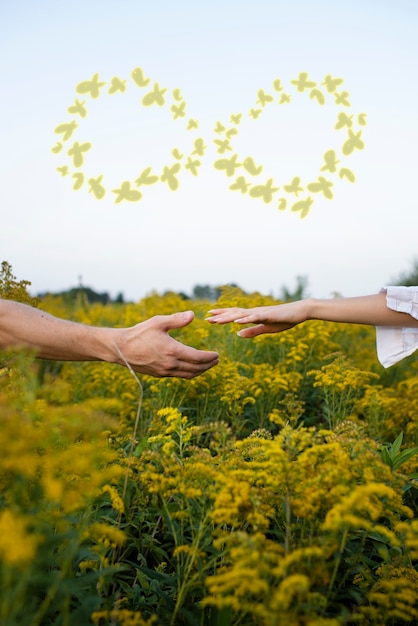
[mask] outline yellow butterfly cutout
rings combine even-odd
[[[290,210],[296,212],[300,211],[301,212],[300,217],[304,219],[307,215],[314,200],[310,197],[307,198],[299,201],[293,204]]]
[[[75,130],[78,126],[77,122],[73,119],[71,122],[58,125],[53,131],[57,134],[63,134],[62,141],[66,141],[71,138],[72,135]]]
[[[141,103],[145,106],[150,106],[156,104],[159,106],[163,106],[165,103],[164,95],[168,88],[161,89],[158,82],[154,84],[153,90],[144,96]]]
[[[54,154],[58,154],[62,149],[63,145],[61,142],[57,142],[56,144],[51,150]]]
[[[111,191],[117,195],[115,200],[115,204],[123,201],[124,200],[132,202],[138,201],[143,197],[140,191],[133,189],[131,189],[131,185],[130,181],[124,181],[119,189],[114,189]]]
[[[180,117],[184,117],[185,115],[185,111],[186,103],[184,100],[179,104],[181,105],[177,105],[173,104],[171,107],[171,111],[173,112],[173,119],[175,120],[179,118]]]
[[[235,170],[243,164],[236,162],[238,155],[236,154],[229,159],[222,159],[215,161],[214,165],[215,169],[221,170],[225,170],[226,176],[232,176],[235,174]]]
[[[281,211],[286,209],[287,204],[287,200],[284,198],[280,198],[278,204],[278,209],[281,210]]]
[[[89,178],[88,182],[90,186],[89,193],[93,193],[96,198],[98,199],[102,199],[105,195],[105,189],[101,183],[102,179],[103,179],[103,175],[98,176],[100,177],[94,178]]]
[[[344,82],[343,79],[339,78],[334,78],[329,74],[325,76],[324,81],[322,85],[326,86],[327,89],[329,93],[330,93],[334,92],[337,87]]]
[[[257,109],[251,108],[249,114],[253,119],[257,119],[262,112],[262,110],[261,109]]]
[[[320,105],[324,105],[325,103],[325,98],[322,92],[318,89],[312,89],[310,93],[310,99],[316,99],[317,101]]]
[[[295,176],[292,180],[289,185],[284,185],[284,190],[288,193],[294,193],[298,198],[298,193],[304,189],[300,186],[301,179],[300,181],[300,177]]]
[[[247,172],[254,176],[258,175],[260,174],[262,170],[262,166],[257,166],[252,158],[253,157],[248,157],[244,160],[243,165],[244,169],[245,168]]]
[[[185,168],[189,170],[196,177],[198,173],[197,169],[201,164],[202,163],[198,160],[192,160],[190,156],[189,156],[185,165]]]
[[[334,150],[328,150],[324,155],[324,160],[325,164],[321,169],[320,171],[327,171],[327,170],[333,173],[336,171],[336,166],[339,162],[336,157],[336,154]]]
[[[230,119],[231,122],[237,125],[240,124],[241,119],[242,117],[242,113],[238,113],[240,114],[231,114]]]
[[[203,138],[197,138],[194,142],[194,149],[192,153],[192,154],[196,154],[199,156],[203,156],[206,148]]]
[[[81,103],[78,99],[76,99],[73,105],[72,105],[67,109],[69,113],[73,114],[77,114],[81,116],[79,117],[85,118],[87,114],[87,111],[85,106],[85,101],[84,99]]]
[[[352,125],[352,121],[353,115],[348,116],[346,113],[342,112],[341,111],[338,115],[337,122],[334,128],[338,130],[344,127],[350,128]]]
[[[113,94],[117,92],[118,91],[122,92],[122,93],[126,91],[126,80],[121,80],[121,79],[117,77],[113,77],[111,80],[111,84],[108,91],[109,94]]]
[[[83,153],[88,151],[91,147],[91,143],[85,142],[87,143],[79,144],[79,142],[75,142],[72,147],[68,150],[67,154],[73,157],[73,165],[77,168],[82,166],[84,162],[84,158]]]
[[[233,128],[228,129],[225,134],[228,138],[229,139],[233,136],[238,134],[238,130],[236,128],[232,127]]]
[[[296,86],[297,90],[297,91],[302,92],[306,89],[310,89],[316,86],[317,83],[308,79],[308,73],[306,72],[300,72],[298,78],[294,80],[289,81]]]
[[[322,192],[324,196],[328,199],[333,199],[333,194],[331,190],[333,183],[327,180],[322,176],[318,177],[318,182],[314,182],[307,185],[308,190],[313,192],[318,193]]]
[[[80,189],[84,182],[84,174],[80,172],[75,172],[72,176],[73,179],[75,179],[75,182],[73,186],[73,189],[76,190]]]
[[[214,143],[218,146],[217,152],[221,154],[225,153],[227,151],[232,151],[232,146],[231,148],[229,139],[219,140],[214,139]]]
[[[355,181],[355,176],[353,172],[347,168],[341,168],[339,172],[339,176],[341,179],[345,178],[350,181],[348,182],[354,183]]]
[[[56,169],[63,177],[68,175],[69,171],[69,169],[67,165],[63,165],[65,166],[57,167]]]
[[[132,71],[131,75],[133,79],[137,86],[142,87],[140,88],[145,87],[149,84],[150,80],[150,78],[145,78],[143,72],[143,71],[139,66]]]
[[[273,86],[275,90],[275,91],[279,92],[283,90],[283,88],[281,84],[281,80],[279,79],[275,79],[273,82]]]
[[[174,148],[172,151],[172,153],[173,157],[177,160],[181,160],[182,159],[184,155],[177,149],[179,148]]]
[[[187,125],[187,130],[197,129],[199,125],[199,123],[197,120],[190,118]]]
[[[362,150],[364,147],[364,143],[361,138],[361,130],[355,133],[349,129],[348,131],[349,137],[343,145],[342,149],[343,155],[350,155],[355,149]]]
[[[262,106],[263,107],[268,103],[273,101],[274,100],[273,96],[270,95],[265,93],[264,90],[260,89],[257,94],[258,98],[256,102],[258,104]]]
[[[334,92],[336,93],[334,94],[335,100],[335,104],[339,105],[340,104],[341,104],[348,107],[351,106],[349,100],[348,101],[349,92],[345,91],[341,93]]]
[[[251,184],[247,182],[245,178],[243,176],[239,176],[234,183],[229,186],[229,189],[233,190],[237,190],[241,191],[242,194],[245,194],[250,186],[251,186]]]
[[[162,175],[160,176],[162,182],[166,182],[171,190],[174,191],[178,188],[179,184],[178,180],[175,175],[180,171],[181,167],[180,163],[175,163],[172,167],[164,166]]]
[[[262,197],[265,203],[269,203],[272,201],[272,197],[273,193],[277,191],[279,188],[272,187],[273,182],[273,178],[269,178],[265,185],[257,185],[250,189],[249,194],[250,196],[255,198]]]
[[[89,94],[95,100],[100,94],[100,89],[107,83],[103,82],[99,82],[99,77],[98,73],[95,73],[91,80],[83,81],[79,83],[76,87],[76,92],[80,94]]]
[[[137,186],[145,185],[149,185],[154,183],[158,181],[159,177],[151,174],[152,167],[147,167],[149,168],[144,169],[140,175],[136,180],[135,182]]]

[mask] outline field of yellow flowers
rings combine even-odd
[[[177,339],[198,348],[217,349],[221,364],[193,380],[137,378],[123,367],[101,363],[60,363],[35,360],[33,355],[16,351],[0,354],[0,622],[1,626],[280,626],[401,625],[418,623],[418,503],[417,499],[418,405],[418,359],[413,356],[386,371],[376,361],[374,328],[311,321],[285,333],[246,340],[237,337],[235,326],[211,326],[203,319],[214,303],[184,300],[178,294],[153,294],[134,304],[89,305],[82,298],[71,308],[52,295],[35,304],[27,294],[26,284],[10,275],[3,279],[1,296],[29,301],[58,316],[96,325],[127,326],[154,315],[193,308],[197,317],[189,327],[173,332]],[[275,302],[270,296],[244,294],[239,288],[223,288],[218,306],[257,306]]]

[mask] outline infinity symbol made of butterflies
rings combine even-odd
[[[265,108],[277,103],[280,107],[290,105],[293,95],[308,96],[311,101],[321,106],[325,105],[327,96],[331,98],[338,111],[334,129],[342,133],[341,154],[332,149],[326,151],[323,156],[322,165],[315,179],[304,183],[298,175],[288,181],[262,180],[263,165],[257,164],[251,156],[243,158],[234,150],[233,141],[238,134],[243,113],[231,114],[228,122],[216,121],[213,143],[219,156],[213,163],[213,167],[231,179],[229,189],[269,203],[274,200],[278,209],[283,210],[287,208],[299,214],[301,218],[306,216],[314,202],[313,195],[321,194],[328,199],[332,199],[335,176],[353,183],[355,179],[354,173],[343,164],[344,157],[349,157],[354,151],[363,149],[362,127],[366,126],[366,114],[347,114],[350,105],[349,93],[342,88],[343,79],[326,75],[319,84],[309,78],[307,72],[300,72],[286,89],[279,78],[274,80],[270,91],[258,90],[254,105],[247,114],[254,120],[260,119]],[[197,176],[207,149],[204,139],[198,136],[199,123],[197,119],[188,117],[186,103],[179,89],[174,89],[169,100],[168,89],[161,87],[156,81],[151,88],[151,79],[144,76],[142,69],[138,67],[132,71],[131,76],[134,87],[145,91],[141,101],[144,107],[156,106],[160,107],[169,106],[174,121],[183,120],[187,131],[191,133],[193,144],[187,155],[176,147],[171,150],[172,160],[158,173],[152,171],[152,166],[145,167],[135,179],[122,181],[118,187],[111,190],[115,197],[115,204],[123,201],[136,202],[142,199],[145,187],[159,182],[166,185],[173,191],[178,190],[180,175],[185,174]],[[78,190],[85,186],[98,201],[106,196],[106,188],[103,174],[87,178],[82,170],[86,153],[92,149],[92,143],[75,141],[71,145],[67,143],[77,131],[79,124],[87,115],[86,99],[77,98],[67,110],[72,119],[58,125],[53,131],[61,138],[52,149],[53,154],[62,155],[64,149],[69,158],[56,168],[61,175],[73,179],[73,189]],[[79,83],[76,87],[77,94],[95,99],[99,97],[107,82],[101,81],[97,72],[91,79]],[[107,94],[124,93],[127,88],[127,79],[113,77],[108,85]]]

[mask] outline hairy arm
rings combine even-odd
[[[15,346],[25,346],[35,349],[38,357],[46,359],[77,361],[104,361],[126,365],[126,361],[135,371],[158,377],[173,376],[191,378],[200,374],[218,363],[218,356],[216,352],[198,350],[180,343],[168,334],[169,330],[186,326],[194,319],[193,311],[188,311],[165,316],[156,316],[129,328],[105,328],[86,325],[58,318],[38,309],[17,302],[0,299],[0,349]]]

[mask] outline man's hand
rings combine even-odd
[[[86,325],[58,318],[43,311],[21,303],[0,299],[0,349],[21,346],[32,348],[39,358],[70,361],[105,361],[131,367],[135,371],[157,377],[169,376],[174,377],[191,378],[201,374],[218,363],[219,358],[216,352],[198,350],[180,343],[168,334],[170,330],[184,327],[192,322],[194,315],[193,311],[182,312],[164,316],[156,316],[129,328],[109,328]]]
[[[118,349],[118,355],[115,362],[126,365],[121,356],[129,363],[133,370],[156,377],[171,377],[192,378],[201,374],[220,362],[217,352],[199,350],[181,343],[177,341],[168,334],[169,330],[185,327],[193,321],[194,313],[190,311],[165,315],[155,316],[130,328],[115,330],[116,336],[115,343]]]

